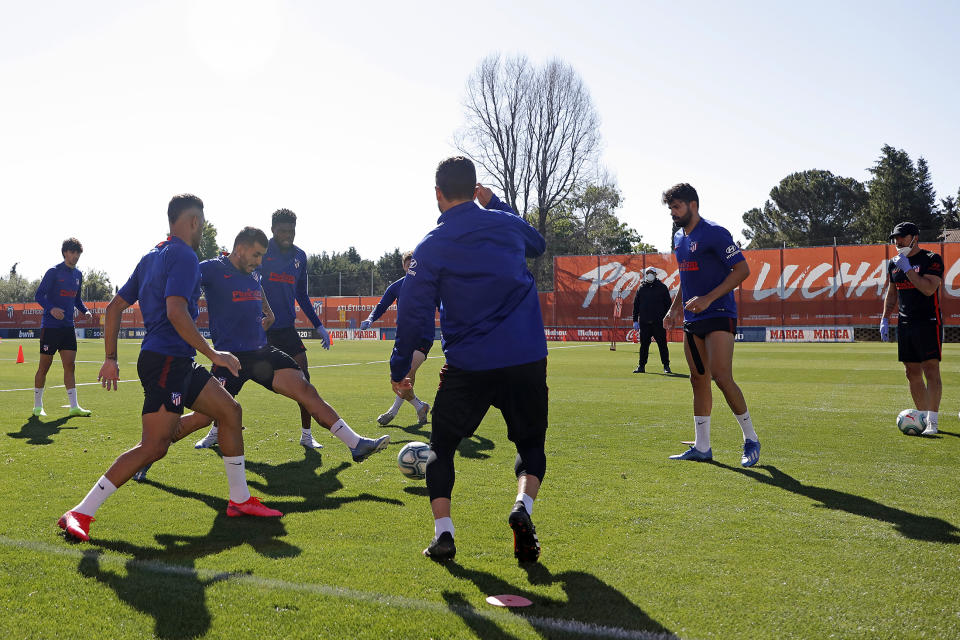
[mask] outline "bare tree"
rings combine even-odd
[[[574,68],[560,60],[552,60],[536,69],[525,56],[505,59],[496,54],[484,59],[468,80],[465,103],[466,125],[456,138],[457,148],[476,162],[484,173],[499,187],[510,205],[546,236],[548,220],[553,209],[563,202],[580,183],[592,179],[591,168],[596,166],[600,150],[599,119],[588,90]],[[542,256],[534,264],[535,273],[541,274]]]

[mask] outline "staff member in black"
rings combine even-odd
[[[638,366],[633,373],[644,373],[648,357],[651,338],[655,339],[659,349],[660,357],[665,373],[670,374],[669,355],[666,332],[661,321],[670,308],[672,300],[668,289],[658,278],[658,273],[655,267],[647,267],[644,272],[644,277],[636,292],[633,305],[633,328],[639,332],[640,349]]]
[[[913,222],[900,222],[892,231],[890,238],[899,252],[887,264],[887,283],[880,329],[882,341],[889,340],[889,317],[898,306],[898,359],[903,363],[916,409],[924,413],[926,427],[922,435],[932,436],[938,432],[938,413],[942,392],[940,369],[942,337],[942,324],[939,300],[939,289],[944,275],[944,264],[941,255],[918,248],[919,230]]]

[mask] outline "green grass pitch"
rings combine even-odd
[[[147,484],[126,484],[99,510],[90,543],[68,544],[54,522],[79,500],[119,453],[138,442],[142,393],[134,369],[138,343],[121,341],[121,390],[108,393],[95,384],[103,343],[81,340],[77,373],[80,401],[94,416],[68,419],[58,360],[47,377],[46,418],[29,420],[37,342],[4,340],[0,344],[0,611],[0,635],[5,638],[606,638],[839,638],[959,638],[960,629],[960,504],[957,475],[960,446],[960,345],[945,345],[939,438],[904,437],[894,426],[898,411],[912,405],[894,344],[737,344],[733,371],[746,396],[763,446],[760,464],[749,471],[739,467],[742,436],[718,391],[714,391],[713,464],[668,461],[693,435],[689,381],[652,373],[635,376],[636,347],[551,342],[548,371],[551,397],[547,476],[533,515],[544,551],[539,566],[517,566],[506,519],[515,497],[514,454],[495,409],[459,451],[453,513],[458,551],[455,563],[440,566],[419,555],[433,534],[424,483],[402,477],[395,458],[403,442],[430,439],[407,404],[393,426],[381,428],[374,421],[392,402],[386,362],[391,344],[337,342],[329,353],[310,342],[311,373],[314,384],[355,430],[367,436],[390,433],[392,446],[361,464],[352,464],[347,449],[321,429],[313,429],[325,448],[316,453],[299,447],[299,412],[294,404],[249,382],[239,398],[244,408],[247,469],[252,493],[287,514],[280,520],[226,518],[226,476],[215,450],[194,451],[189,437],[151,469]],[[419,396],[431,403],[441,361],[437,348],[417,376]],[[529,608],[506,610],[489,606],[486,596],[513,593],[534,601]],[[675,372],[687,372],[679,344],[670,345]],[[14,364],[18,344],[24,345],[28,363]],[[660,371],[654,349],[648,371]]]

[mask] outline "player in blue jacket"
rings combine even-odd
[[[694,398],[695,442],[686,452],[669,457],[675,460],[712,461],[712,448],[710,442],[710,419],[712,408],[711,379],[716,383],[741,426],[744,442],[741,465],[748,468],[759,461],[760,445],[742,391],[733,379],[732,364],[737,318],[736,304],[733,291],[749,276],[749,268],[741,251],[726,229],[699,216],[699,195],[691,185],[682,182],[664,192],[662,200],[668,207],[674,222],[680,227],[674,236],[674,246],[680,274],[680,293],[675,297],[662,323],[667,330],[678,321],[682,304],[686,354]]]
[[[70,404],[69,416],[88,416],[92,413],[78,405],[75,377],[75,364],[77,345],[74,327],[74,307],[87,317],[91,315],[81,299],[83,277],[76,265],[83,251],[81,243],[75,238],[69,238],[62,243],[63,262],[49,269],[45,274],[35,294],[35,300],[44,309],[41,324],[39,363],[35,378],[33,415],[39,417],[46,416],[42,400],[47,374],[52,363],[54,354],[59,351],[63,369],[64,383]]]
[[[515,465],[518,493],[507,521],[514,532],[514,556],[521,562],[537,561],[541,550],[530,515],[547,466],[544,447],[547,426],[546,343],[536,284],[525,260],[545,252],[544,237],[495,197],[490,189],[477,184],[474,164],[464,156],[442,160],[436,171],[435,193],[441,214],[437,227],[428,233],[416,248],[404,279],[402,304],[398,307],[397,335],[390,363],[392,386],[398,395],[411,386],[406,376],[424,328],[434,315],[438,299],[441,304],[440,320],[446,364],[442,368],[432,414],[431,448],[435,457],[427,465],[426,481],[435,522],[434,537],[423,554],[439,562],[455,557],[454,529],[451,517],[451,495],[454,482],[454,454],[461,440],[474,434],[491,405],[502,411],[508,436],[518,451]]]
[[[433,318],[431,318],[429,324],[425,325],[422,339],[412,355],[411,367],[406,377],[410,379],[411,387],[404,390],[402,395],[396,396],[392,407],[376,419],[381,426],[387,426],[396,416],[404,401],[409,401],[416,411],[419,425],[426,425],[430,406],[415,395],[413,388],[415,384],[416,372],[427,358],[435,337],[435,330]],[[391,284],[386,290],[381,299],[365,320],[360,325],[360,330],[366,330],[384,314],[395,301],[398,305],[404,278],[400,278]],[[402,265],[405,273],[409,267],[413,252],[407,250],[402,257]]]
[[[374,440],[357,435],[328,403],[322,399],[291,356],[267,342],[265,331],[269,328],[274,316],[261,288],[261,275],[258,271],[268,243],[264,231],[247,226],[237,235],[231,254],[200,263],[200,284],[207,302],[211,335],[215,349],[229,351],[237,356],[241,365],[239,376],[218,365],[211,372],[235,398],[247,380],[251,380],[276,393],[291,398],[307,409],[315,420],[349,447],[354,461],[361,462],[373,453],[383,450],[391,439],[386,435]],[[212,423],[212,418],[199,411],[181,418],[174,442]],[[320,448],[309,427],[301,432],[300,444],[309,448]],[[208,435],[196,444],[195,449],[206,448],[218,439],[218,429],[214,426]]]
[[[200,289],[200,269],[195,249],[200,245],[205,220],[202,200],[191,194],[180,194],[171,199],[167,212],[171,235],[142,258],[131,276],[107,307],[104,332],[105,359],[98,376],[104,388],[116,390],[120,375],[117,357],[117,344],[121,315],[126,308],[139,300],[146,330],[137,363],[137,371],[144,390],[141,440],[136,446],[120,455],[94,485],[83,500],[61,517],[58,524],[70,537],[89,541],[89,528],[96,512],[106,499],[140,470],[166,455],[186,406],[214,417],[221,426],[220,446],[228,482],[229,498],[226,509],[227,516],[279,517],[283,513],[267,507],[251,495],[246,482],[241,407],[207,370],[193,360],[198,350],[215,365],[239,375],[240,363],[232,353],[212,349],[196,327]]]
[[[295,327],[297,304],[319,334],[323,349],[330,349],[330,338],[315,310],[308,294],[307,261],[305,252],[294,244],[297,216],[290,209],[277,209],[272,215],[271,237],[261,267],[263,291],[276,318],[266,335],[268,343],[293,357],[308,381],[310,377],[305,347]],[[312,417],[309,410],[301,404],[300,409],[302,430],[310,430]]]

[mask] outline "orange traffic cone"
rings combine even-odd
[[[17,364],[25,362],[22,345],[19,345],[17,358],[16,361]]]

